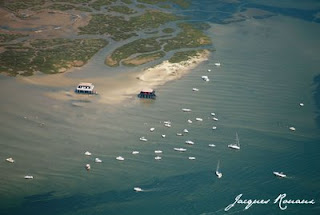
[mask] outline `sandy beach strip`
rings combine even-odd
[[[170,63],[169,61],[165,61],[155,66],[139,72],[131,73],[124,73],[111,77],[87,78],[85,82],[92,82],[96,87],[99,94],[99,102],[109,104],[117,104],[136,95],[144,88],[151,88],[155,89],[159,86],[163,85],[171,81],[178,80],[186,74],[190,72],[200,64],[208,59],[210,52],[207,50],[201,50],[197,55],[190,58],[189,60],[178,63]],[[47,75],[43,75],[28,77],[22,77],[18,80],[38,85],[63,87],[70,86],[71,91],[64,92],[45,93],[50,97],[61,100],[69,100],[83,97],[84,95],[76,94],[72,92],[78,83],[84,81],[68,77],[64,74]]]

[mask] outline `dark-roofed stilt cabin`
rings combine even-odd
[[[152,89],[143,89],[138,95],[139,99],[140,98],[155,99],[156,98],[155,91]]]

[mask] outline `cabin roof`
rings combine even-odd
[[[154,90],[150,88],[145,88],[140,91],[142,92],[149,92],[150,93],[154,92]]]
[[[85,82],[81,82],[83,83],[79,83],[78,86],[90,86],[90,87],[94,85],[91,83]]]

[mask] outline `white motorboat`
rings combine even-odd
[[[157,156],[153,159],[157,160],[161,160],[163,158],[159,156]]]
[[[188,119],[187,121],[190,125],[192,122],[192,120]]]
[[[304,103],[302,103],[298,104],[302,107],[304,106]]]
[[[167,136],[164,134],[161,135],[163,139],[164,138]]]
[[[86,164],[85,166],[86,170],[90,170],[91,168],[90,164]]]
[[[211,69],[206,70],[209,72],[211,72]]]
[[[95,158],[95,163],[102,163],[102,160],[98,158]]]
[[[189,145],[194,145],[194,142],[190,140],[185,141],[185,143]]]
[[[196,121],[198,121],[202,122],[204,120],[201,118],[196,118]]]
[[[213,126],[212,129],[215,130],[218,128],[215,126]]]
[[[140,137],[140,141],[142,141],[146,142],[147,140],[144,136],[142,137]]]
[[[139,187],[134,187],[134,189],[133,187],[134,191],[138,192],[142,192],[144,190]]]
[[[294,127],[290,127],[288,128],[292,131],[295,131],[297,129]]]
[[[211,114],[211,116],[215,116],[216,115],[213,111]]]
[[[162,152],[161,150],[155,150],[154,153],[159,154],[163,153]]]
[[[24,179],[33,179],[34,177],[30,175],[26,175],[25,177],[24,175]]]
[[[187,108],[183,108],[182,111],[185,112],[191,112],[192,110]]]
[[[208,79],[208,76],[201,76],[202,79]]]
[[[176,133],[177,136],[183,136],[183,134],[181,133]]]
[[[153,132],[155,129],[156,128],[150,128],[150,132]]]
[[[218,118],[215,117],[211,118],[215,121],[218,121]]]
[[[218,178],[221,178],[222,177],[222,173],[220,172],[219,171],[220,161],[219,159],[215,173]]]
[[[186,129],[184,129],[183,131],[184,133],[188,133],[190,132]]]
[[[116,160],[123,161],[124,161],[124,158],[122,156],[118,156],[117,158],[116,156]]]
[[[88,151],[87,150],[84,154],[87,156],[91,156],[93,154],[91,153]]]
[[[192,88],[193,91],[198,92],[200,90],[197,88]]]
[[[132,154],[134,155],[139,154],[139,151],[133,151]]]
[[[285,178],[288,176],[282,172],[278,172],[274,171],[273,174],[278,177]]]
[[[209,76],[202,76],[201,78],[205,81],[207,82],[211,80],[207,77]]]
[[[207,146],[212,147],[216,147],[216,145],[214,144],[210,144]]]
[[[171,127],[171,124],[167,123],[163,125],[166,127]]]
[[[213,64],[216,66],[219,67],[221,66],[221,63],[219,62],[217,62]]]
[[[188,157],[189,160],[195,160],[197,158],[193,157]]]
[[[10,163],[14,163],[16,161],[11,157],[9,158],[7,158],[6,161]]]
[[[175,151],[184,152],[188,150],[184,148],[174,148]]]
[[[232,149],[239,150],[240,150],[240,144],[238,135],[236,132],[236,136],[235,143],[233,144],[229,144],[228,147]]]
[[[167,124],[171,124],[171,122],[169,121],[165,121],[162,123]]]

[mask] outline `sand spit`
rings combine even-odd
[[[55,87],[71,88],[70,90],[51,93],[46,94],[52,98],[65,100],[94,97],[94,96],[83,95],[75,94],[73,91],[78,83],[84,81],[94,83],[99,94],[98,99],[99,102],[109,104],[117,104],[127,99],[135,97],[143,88],[155,88],[168,82],[179,79],[184,75],[188,73],[197,66],[208,59],[210,52],[206,50],[198,53],[198,55],[190,58],[189,60],[178,63],[172,63],[165,61],[151,68],[149,68],[139,72],[131,72],[110,77],[88,78],[86,80],[70,78],[65,75],[67,74],[43,75],[28,77],[22,77],[18,80],[32,84]]]

